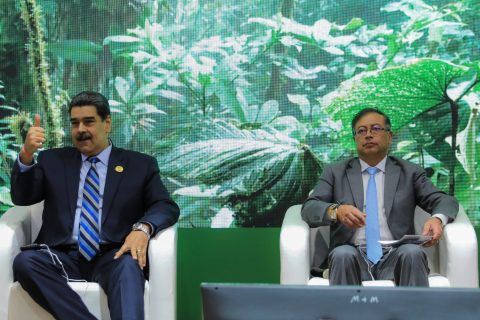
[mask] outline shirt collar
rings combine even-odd
[[[109,158],[111,153],[112,148],[112,144],[110,142],[109,145],[101,152],[94,157],[97,157],[100,161],[100,162],[106,166],[108,163]],[[82,160],[82,162],[86,161],[86,160],[91,157],[83,154],[81,154]]]
[[[385,156],[375,167],[377,168],[384,173],[385,173],[385,169],[387,156]],[[365,172],[365,170],[372,166],[369,166],[366,162],[359,158],[360,163],[361,167],[361,172]]]

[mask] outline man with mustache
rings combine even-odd
[[[144,294],[148,240],[159,231],[172,225],[178,220],[179,208],[169,195],[160,178],[157,161],[151,156],[114,147],[109,137],[112,124],[108,100],[98,92],[84,91],[75,96],[69,105],[72,138],[74,146],[40,151],[36,161],[33,155],[45,142],[45,131],[41,126],[40,115],[35,115],[35,124],[29,130],[17,162],[12,171],[11,192],[13,202],[17,205],[30,205],[44,200],[43,223],[32,250],[24,250],[15,258],[13,266],[14,277],[38,304],[58,319],[95,319],[78,296],[68,285],[68,281],[83,280],[98,282],[107,295],[111,319],[144,319]]]
[[[366,280],[393,280],[397,286],[428,286],[428,262],[422,247],[414,244],[404,244],[396,248],[380,245],[379,240],[389,240],[400,239],[403,235],[414,234],[414,212],[416,205],[433,215],[423,226],[423,234],[432,236],[432,240],[424,245],[429,246],[437,244],[443,232],[443,226],[454,219],[458,211],[458,202],[435,187],[427,177],[425,172],[420,166],[399,158],[387,155],[393,136],[389,117],[378,109],[366,108],[357,113],[352,122],[353,136],[359,157],[337,163],[325,168],[317,185],[302,207],[302,217],[312,227],[323,225],[330,225],[330,245],[329,252],[318,250],[315,254],[313,271],[329,267],[329,281],[331,285],[359,285]]]

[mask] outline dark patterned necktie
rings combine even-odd
[[[100,182],[98,173],[96,167],[96,163],[100,161],[97,157],[87,158],[87,161],[91,162],[91,166],[87,174],[84,185],[83,192],[82,208],[80,217],[79,236],[79,251],[89,262],[99,251],[100,240],[99,227],[100,188]]]

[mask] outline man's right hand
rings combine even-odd
[[[343,224],[349,228],[353,229],[363,227],[366,221],[366,214],[362,212],[354,206],[350,205],[340,205],[337,209],[337,219]]]
[[[45,132],[44,128],[40,127],[41,123],[41,118],[39,114],[35,115],[34,125],[28,130],[24,145],[19,155],[21,162],[26,165],[30,165],[33,161],[33,155],[38,149],[42,147],[45,141]]]

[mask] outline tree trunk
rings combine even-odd
[[[40,7],[37,5],[36,0],[23,0],[20,2],[21,12],[21,17],[28,32],[29,42],[27,46],[29,64],[31,69],[34,87],[38,95],[39,103],[43,109],[45,121],[43,124],[46,130],[46,148],[59,147],[62,143],[61,116],[59,111],[53,103],[51,98],[50,79],[48,72],[48,65],[45,56],[45,49],[46,45],[44,39],[44,32],[41,23],[42,20]]]
[[[457,132],[459,123],[458,105],[455,101],[451,101],[450,104],[451,109],[452,125],[452,145],[450,161],[448,166],[449,168],[449,195],[453,196],[455,192],[455,172],[456,160],[457,138]]]

